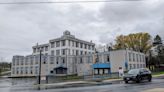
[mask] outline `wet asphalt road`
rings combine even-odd
[[[69,88],[57,89],[38,90],[28,90],[28,85],[29,85],[35,81],[31,79],[25,80],[21,80],[5,79],[0,79],[0,92],[164,92],[164,79],[162,78],[155,78],[157,79],[153,79],[152,82],[149,82],[145,81],[141,83],[137,84],[133,82],[128,84],[124,84],[123,82],[116,83],[109,85],[94,86],[88,87]],[[26,89],[24,89],[25,87]]]

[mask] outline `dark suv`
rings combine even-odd
[[[128,72],[128,73],[123,76],[123,81],[124,79],[125,83],[128,83],[128,81],[134,81],[138,83],[143,80],[148,80],[150,83],[152,79],[151,71],[148,69],[144,68],[140,68],[138,69],[132,69],[129,71]]]

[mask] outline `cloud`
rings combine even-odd
[[[102,44],[109,43],[114,41],[115,37],[121,34],[126,34],[138,32],[148,32],[152,35],[159,34],[164,38],[164,11],[163,13],[164,6],[164,2],[161,0],[145,0],[141,1],[137,1],[133,2],[129,1],[114,2],[106,3],[90,3],[84,4],[80,3],[76,4],[41,4],[19,5],[0,5],[0,44],[1,42],[0,49],[0,57],[5,57],[10,62],[13,55],[27,55],[32,53],[32,46],[36,44],[37,42],[41,44],[42,43],[46,43],[50,40],[61,36],[64,30],[70,30],[72,34],[76,36],[77,38],[89,41],[91,40],[98,44]],[[21,0],[3,0],[3,2],[10,1],[23,1]],[[34,1],[40,1],[38,0],[31,0]],[[28,0],[23,0],[26,1]]]

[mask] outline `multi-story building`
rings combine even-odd
[[[83,56],[82,60],[84,60],[80,62],[84,62],[79,64],[78,65],[78,74],[79,76],[84,75],[89,75],[93,74],[97,75],[97,74],[99,75],[104,74],[117,73],[120,67],[125,71],[132,69],[140,68],[144,68],[146,67],[145,54],[138,52],[130,50],[112,50],[114,51],[109,51],[97,53],[98,54],[87,55]],[[90,59],[85,59],[88,57]]]
[[[108,74],[112,73],[117,72],[121,66],[124,70],[128,70],[134,68],[142,68],[146,66],[145,63],[145,56],[143,53],[137,52],[130,50],[118,50],[108,51],[97,53],[93,52],[95,51],[95,44],[91,42],[88,42],[75,38],[75,36],[71,35],[69,31],[65,31],[63,35],[59,38],[55,39],[49,41],[49,43],[40,45],[33,46],[33,51],[32,55],[24,56],[13,56],[12,68],[12,72],[11,76],[13,77],[32,76],[38,76],[39,72],[39,67],[40,61],[41,59],[41,76],[53,75],[54,76],[69,75],[76,74],[79,76],[85,75],[100,74]],[[40,50],[41,52],[41,58],[40,55]]]
[[[13,56],[12,71],[12,76],[37,76],[39,70],[40,52],[41,50],[41,62],[42,60],[41,67],[41,75],[46,75],[50,74],[63,75],[67,74],[69,75],[73,74],[77,74],[77,66],[76,68],[77,61],[76,56],[81,55],[90,54],[94,53],[95,48],[95,44],[91,42],[84,41],[76,38],[75,37],[74,35],[71,35],[69,31],[65,31],[61,37],[59,38],[53,39],[48,42],[50,43],[39,45],[33,46],[33,51],[32,55],[25,56]]]

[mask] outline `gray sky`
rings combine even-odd
[[[123,1],[119,2],[99,3],[95,3],[61,4],[42,4],[20,5],[0,5],[0,57],[3,57],[6,61],[11,61],[13,55],[27,55],[32,53],[32,46],[37,43],[47,43],[51,39],[61,36],[64,30],[68,30],[78,38],[89,41],[92,40],[97,44],[103,44],[108,43],[114,41],[115,37],[121,34],[126,34],[140,32],[149,32],[153,36],[159,34],[164,39],[164,0],[144,0],[142,1]],[[30,1],[28,0],[0,0],[0,2],[7,2],[26,1]],[[32,1],[44,1],[42,0],[30,0]],[[59,0],[53,0],[58,2]],[[70,0],[72,1],[78,1],[76,0]],[[60,0],[60,1],[64,1],[64,0]],[[65,1],[70,1],[66,0]]]

